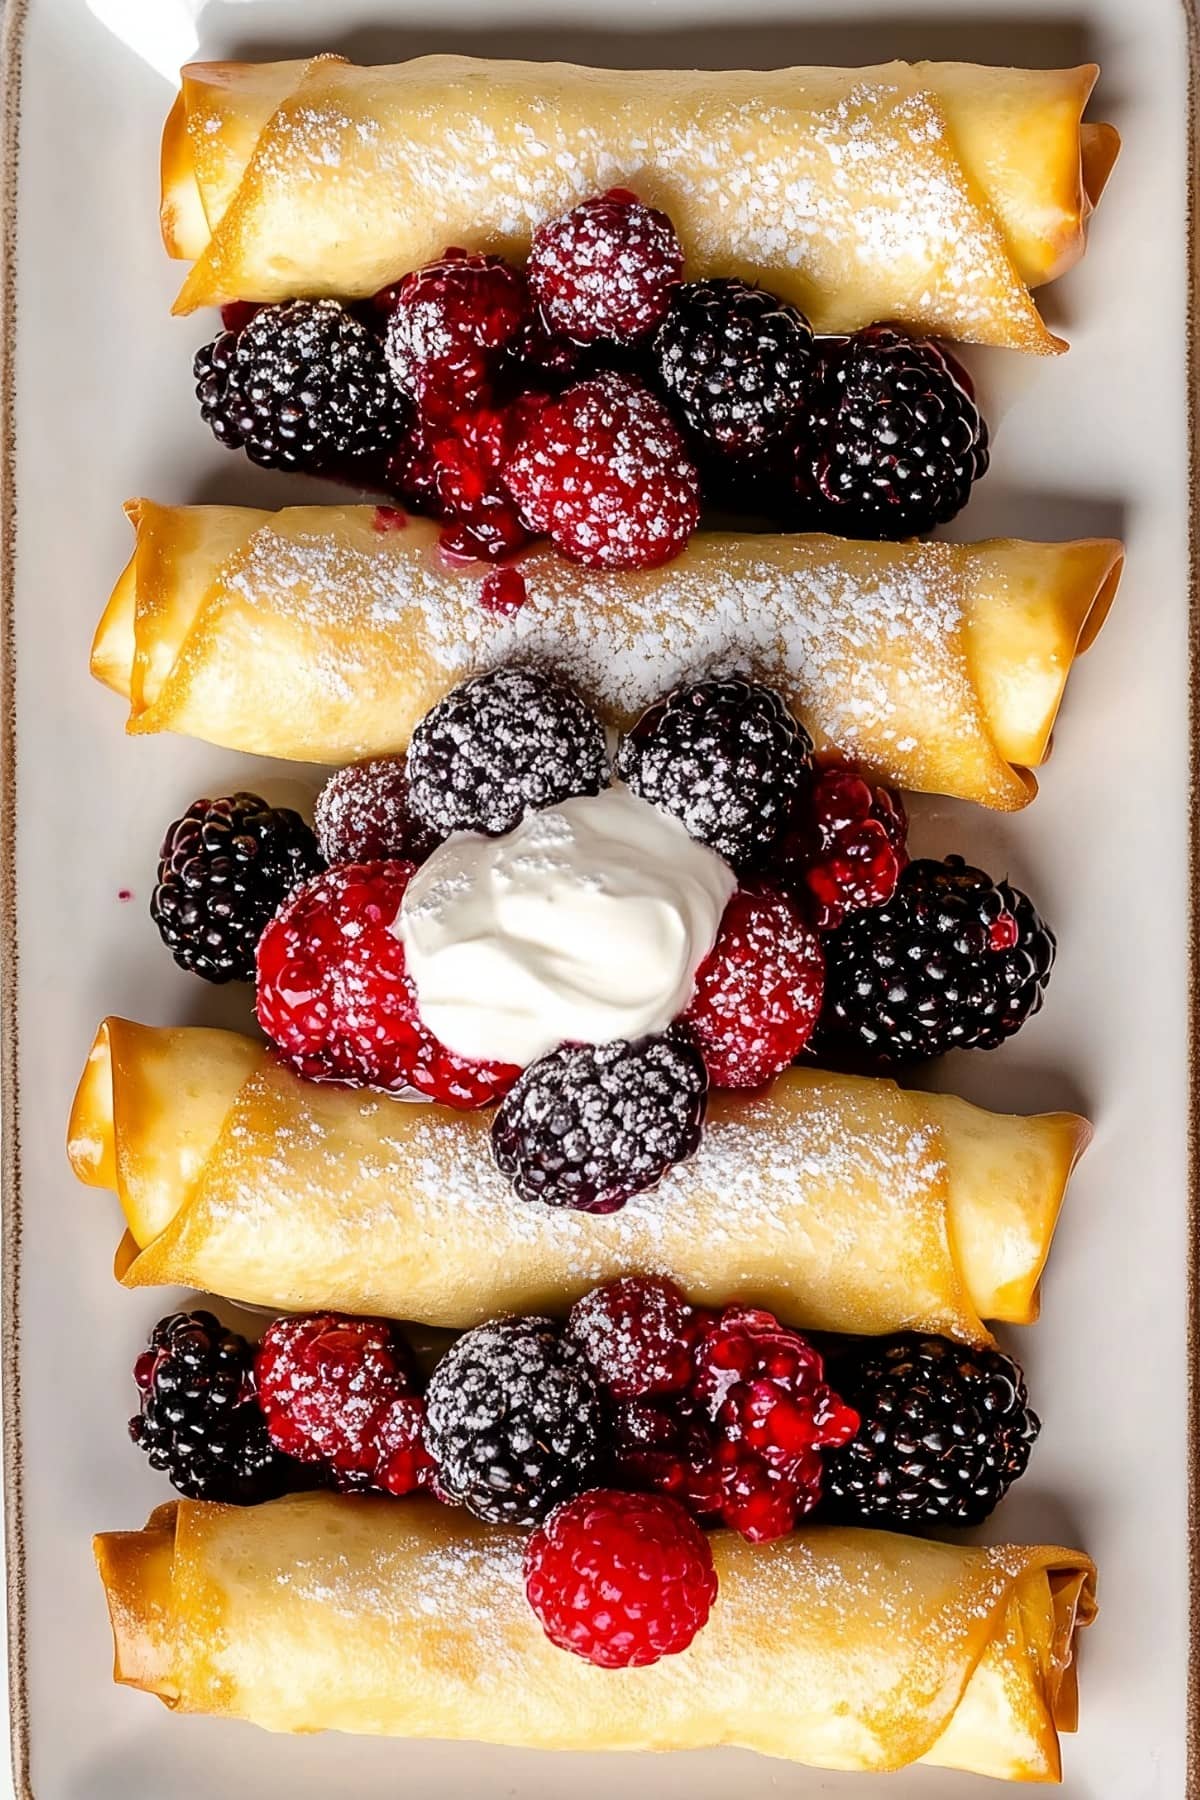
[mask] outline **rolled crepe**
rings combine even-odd
[[[1059,275],[1083,253],[1086,222],[1120,148],[1114,128],[1080,122],[1098,72],[1094,64],[1060,72],[904,62],[850,70],[795,68],[767,72],[617,71],[437,55],[390,67],[360,68],[330,56],[278,64],[202,63],[186,68],[162,141],[162,231],[169,254],[194,261],[175,311],[238,299],[270,302],[300,295],[366,297],[455,244],[524,260],[536,227],[591,194],[622,184],[671,214],[693,276],[743,276],[799,304],[823,333],[890,319],[920,332],[1047,353],[1064,347],[1044,326],[1028,290]]]
[[[1098,633],[1119,581],[1123,550],[1107,538],[1046,545],[1003,539],[974,545],[857,543],[824,536],[700,534],[677,560],[652,572],[603,573],[568,563],[543,546],[519,560],[528,598],[515,614],[502,616],[480,604],[483,565],[451,565],[437,550],[437,526],[418,518],[391,529],[392,514],[369,507],[290,508],[277,513],[222,507],[163,507],[142,499],[128,504],[137,542],[96,632],[92,673],[130,700],[130,732],[174,731],[252,753],[336,763],[406,748],[413,727],[430,706],[470,673],[513,658],[532,658],[573,680],[613,724],[624,724],[682,679],[741,669],[783,688],[820,748],[896,786],[969,798],[1002,810],[1020,808],[1037,792],[1030,768],[1043,761],[1072,661]]]
[[[904,1092],[891,1082],[792,1069],[758,1097],[713,1094],[700,1152],[617,1213],[600,1217],[518,1200],[491,1160],[488,1117],[300,1080],[255,1041],[227,1032],[193,1028],[158,1029],[111,1018],[100,1027],[76,1096],[69,1131],[69,1157],[82,1182],[118,1192],[128,1229],[116,1262],[125,1285],[180,1284],[279,1310],[340,1309],[462,1329],[502,1312],[561,1311],[599,1282],[631,1271],[667,1273],[699,1303],[754,1299],[802,1328],[880,1334],[911,1326],[986,1342],[984,1318],[1025,1323],[1037,1315],[1038,1287],[1067,1180],[1090,1134],[1085,1121],[1066,1113],[1026,1117],[993,1115],[950,1096]]]
[[[525,1598],[521,1570],[524,1537],[420,1500],[393,1502],[314,1494],[243,1509],[183,1500],[158,1508],[143,1531],[101,1534],[94,1542],[115,1636],[115,1680],[155,1693],[174,1709],[243,1718],[277,1731],[337,1730],[581,1750],[701,1748],[728,1743],[835,1770],[889,1770],[920,1761],[1013,1779],[1055,1780],[1060,1774],[1058,1731],[1075,1729],[1074,1637],[1094,1617],[1094,1568],[1079,1552],[1044,1546],[975,1548],[852,1529],[812,1526],[764,1547],[721,1532],[711,1538],[720,1586],[709,1623],[683,1653],[641,1670],[603,1671],[549,1644]]]

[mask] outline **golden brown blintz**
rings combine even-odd
[[[1043,325],[1029,290],[1060,275],[1083,253],[1087,221],[1120,148],[1114,128],[1081,121],[1098,69],[1028,70],[932,63],[761,71],[618,70],[439,56],[368,69],[328,56],[277,64],[202,63],[186,67],[162,143],[162,234],[169,253],[195,262],[175,310],[235,300],[275,301],[297,296],[366,297],[455,244],[523,260],[536,227],[591,194],[624,185],[671,214],[684,245],[689,276],[741,275],[799,304],[823,333],[890,319],[918,332],[1043,352],[1064,347]]]
[[[423,1500],[381,1501],[320,1494],[241,1509],[186,1501],[160,1507],[141,1531],[104,1533],[94,1541],[115,1637],[115,1679],[158,1695],[172,1708],[242,1718],[281,1732],[322,1730],[476,1740],[540,1748],[666,1750],[731,1744],[835,1770],[889,1770],[920,1761],[1014,1780],[1051,1781],[1060,1777],[1059,1731],[1075,1727],[1075,1638],[1095,1614],[1094,1568],[1079,1552],[1048,1546],[966,1547],[854,1529],[811,1526],[763,1547],[722,1532],[711,1539],[720,1585],[710,1621],[686,1651],[643,1670],[604,1671],[550,1645],[526,1601],[520,1572],[524,1537]]]
[[[542,545],[518,560],[528,598],[507,618],[480,604],[484,565],[454,566],[438,553],[436,524],[416,518],[393,529],[394,517],[367,506],[295,507],[275,513],[225,507],[164,507],[142,499],[129,504],[137,542],[99,624],[92,652],[92,673],[130,700],[130,732],[173,731],[251,753],[334,764],[404,749],[417,720],[459,680],[499,662],[530,658],[572,680],[614,725],[625,724],[679,681],[730,670],[749,673],[782,689],[819,746],[881,781],[1012,811],[1032,799],[1072,663],[1100,630],[1120,578],[1123,548],[1107,538],[1046,545],[1007,539],[974,544],[853,542],[826,536],[699,533],[677,559],[653,571],[609,573],[581,568]]]
[[[950,1096],[903,1092],[893,1082],[790,1069],[760,1095],[713,1094],[700,1152],[617,1213],[600,1217],[518,1200],[491,1160],[488,1116],[302,1081],[253,1040],[219,1030],[154,1028],[111,1018],[100,1028],[79,1086],[68,1131],[71,1165],[85,1184],[117,1190],[127,1227],[116,1270],[127,1286],[177,1284],[280,1310],[336,1309],[463,1328],[500,1313],[560,1312],[599,1282],[633,1271],[667,1273],[696,1301],[721,1304],[740,1297],[771,1308],[794,1326],[869,1334],[915,1327],[986,1341],[985,1319],[1024,1323],[1037,1316],[1038,1285],[1069,1176],[1091,1133],[1083,1119],[1063,1113],[1024,1117],[991,1114]]]

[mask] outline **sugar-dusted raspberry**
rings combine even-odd
[[[526,274],[533,294],[552,330],[581,344],[601,340],[628,345],[645,338],[664,319],[672,289],[683,274],[683,250],[668,215],[647,206],[627,189],[616,188],[587,200],[563,216],[542,225],[533,238]]]
[[[582,1350],[596,1378],[612,1397],[621,1400],[677,1392],[687,1387],[693,1371],[692,1347],[702,1319],[671,1280],[653,1276],[627,1276],[608,1282],[583,1297],[570,1312],[566,1332]]]
[[[345,766],[330,777],[318,796],[314,811],[314,826],[321,853],[330,865],[402,859],[419,865],[441,841],[441,836],[414,815],[409,804],[407,764],[403,753]]]
[[[297,1071],[305,1077],[394,1090],[413,1087],[431,1099],[462,1110],[481,1106],[505,1093],[521,1071],[505,1064],[465,1060],[447,1049],[421,1021],[415,990],[407,970],[403,945],[393,926],[414,865],[401,860],[338,867],[304,885],[268,926],[258,944],[258,1021]]]
[[[660,401],[641,384],[627,375],[603,374],[577,384],[535,413],[517,450],[504,464],[503,475],[529,530],[547,533],[563,555],[586,566],[607,569],[653,568],[671,559],[684,548],[699,519],[699,478],[686,453],[680,433]]]
[[[841,924],[846,914],[882,905],[891,899],[908,858],[906,846],[907,816],[900,796],[888,788],[872,787],[851,771],[832,768],[819,773],[813,784],[807,813],[785,855],[794,878],[810,893],[813,922],[819,931],[831,931]]]
[[[439,259],[405,276],[391,295],[391,310],[386,327],[385,345],[388,364],[397,387],[422,406],[435,397],[464,406],[475,404],[486,395],[501,352],[525,328],[532,311],[525,276],[498,256],[474,254],[452,247]]]
[[[596,1488],[559,1507],[530,1538],[525,1557],[526,1593],[550,1641],[594,1664],[609,1669],[644,1667],[686,1649],[707,1621],[717,1594],[717,1578],[709,1543],[681,1506],[666,1498]]]
[[[781,1535],[816,1505],[822,1493],[822,1450],[841,1447],[856,1434],[860,1418],[825,1383],[822,1356],[806,1338],[784,1326],[769,1312],[734,1304],[706,1323],[697,1343],[692,1398],[718,1433],[717,1460],[723,1477],[722,1519],[753,1542]]]
[[[399,1495],[430,1484],[434,1467],[422,1443],[424,1409],[411,1350],[396,1326],[386,1321],[329,1313],[280,1317],[266,1329],[255,1357],[257,1396],[273,1443],[299,1462],[323,1466],[339,1488],[376,1489]]]
[[[792,899],[763,885],[740,888],[728,902],[714,947],[697,973],[694,995],[684,1016],[698,1037],[711,1084],[724,1089],[761,1087],[794,1060],[809,1040],[820,1013],[824,979],[824,960],[818,937]]]

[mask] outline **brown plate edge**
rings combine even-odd
[[[30,0],[0,0],[0,444],[0,1266],[0,1318],[2,1326],[3,1477],[10,1741],[15,1800],[36,1800],[30,1781],[30,1724],[25,1646],[27,1605],[20,1413],[21,1232],[17,993],[15,635],[14,592],[16,540],[15,401],[17,187],[23,38]],[[1186,242],[1188,269],[1186,372],[1189,392],[1188,473],[1192,504],[1189,526],[1189,710],[1191,730],[1189,868],[1189,1161],[1188,1202],[1189,1672],[1187,1706],[1187,1800],[1200,1800],[1200,1082],[1200,947],[1196,927],[1200,914],[1200,569],[1200,366],[1196,333],[1200,320],[1200,244],[1196,220],[1200,175],[1200,13],[1197,0],[1181,0],[1186,22],[1189,64]]]
[[[28,0],[0,0],[4,10],[0,30],[0,417],[0,1185],[2,1368],[0,1376],[3,1410],[3,1476],[10,1732],[14,1792],[18,1800],[34,1800],[29,1771],[30,1755],[25,1623],[27,1602],[20,1413],[21,1391],[20,1326],[21,1282],[21,1231],[17,997],[15,631],[14,589],[16,540],[15,436],[16,234],[21,65]]]

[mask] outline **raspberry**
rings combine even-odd
[[[822,1357],[805,1337],[780,1325],[772,1314],[736,1304],[715,1315],[697,1311],[687,1323],[679,1348],[691,1365],[685,1387],[661,1401],[646,1393],[631,1401],[613,1394],[613,1467],[618,1481],[672,1495],[697,1519],[721,1522],[754,1542],[783,1535],[818,1504],[822,1490],[822,1453],[846,1444],[858,1428],[858,1416],[825,1384]]]
[[[662,1277],[628,1275],[596,1288],[578,1302],[569,1314],[567,1333],[583,1352],[596,1377],[614,1399],[623,1400],[681,1391],[692,1377],[692,1344],[701,1320],[674,1283]]]
[[[837,928],[849,913],[880,906],[891,899],[908,858],[906,846],[907,818],[901,797],[887,788],[873,788],[849,770],[829,769],[818,774],[812,788],[808,813],[784,851],[782,877],[800,893],[808,893],[814,926],[823,933]]]
[[[795,490],[810,511],[805,525],[848,536],[898,539],[924,532],[953,518],[965,504],[974,482],[986,472],[989,459],[987,427],[976,406],[970,378],[954,358],[936,342],[911,339],[889,326],[871,326],[847,338],[827,338],[821,346],[795,461]]]
[[[422,719],[413,732],[408,755],[411,802],[417,815],[442,834],[465,829],[500,837],[517,826],[527,812],[548,808],[572,796],[598,794],[609,782],[607,742],[601,722],[570,687],[534,668],[509,663],[467,680],[443,697]]]
[[[421,864],[442,839],[410,810],[406,758],[397,754],[347,766],[335,772],[319,793],[314,810],[314,826],[322,855],[330,865],[400,859]]]
[[[382,305],[393,302],[385,337],[386,356],[396,385],[421,406],[433,398],[467,408],[486,397],[501,352],[525,327],[532,311],[524,276],[498,256],[474,254],[452,247],[439,259],[407,275],[390,294],[378,297]]]
[[[643,1667],[685,1650],[706,1623],[717,1593],[717,1577],[708,1541],[680,1506],[666,1498],[595,1489],[561,1506],[530,1539],[525,1556],[526,1593],[550,1641],[604,1669]]]
[[[699,520],[699,478],[686,454],[680,433],[661,403],[640,383],[625,375],[604,374],[574,385],[534,415],[516,452],[507,461],[502,472],[528,530],[547,533],[563,555],[588,567],[619,570],[657,567],[682,551]]]
[[[412,1353],[397,1328],[386,1321],[325,1313],[279,1318],[266,1330],[254,1361],[258,1396],[273,1444],[299,1462],[323,1465],[341,1489],[375,1489],[399,1495],[430,1484],[434,1467],[422,1443],[424,1404],[419,1395]]]
[[[516,503],[501,479],[500,468],[521,440],[527,421],[543,403],[543,396],[528,393],[504,408],[482,407],[445,416],[435,410],[421,419],[411,437],[393,453],[387,478],[413,503],[447,522],[440,541],[444,550],[467,557],[499,560],[520,550],[531,541]]]
[[[813,332],[807,319],[794,307],[763,290],[729,277],[684,284],[676,289],[653,348],[659,382],[703,447],[725,456],[750,456],[773,444],[798,425],[813,362]]]
[[[740,872],[764,865],[776,850],[806,792],[811,774],[812,741],[776,690],[741,679],[700,681],[680,688],[645,712],[620,744],[616,773],[641,797],[677,817],[693,837],[713,848]]]
[[[717,1459],[723,1482],[722,1520],[754,1542],[781,1535],[819,1502],[822,1480],[821,1451],[846,1445],[859,1428],[859,1417],[825,1383],[822,1357],[807,1339],[783,1326],[768,1312],[738,1305],[728,1307],[704,1327],[697,1345],[692,1396],[718,1435]]]
[[[262,1027],[297,1071],[308,1078],[390,1089],[415,1088],[430,1099],[464,1110],[484,1105],[506,1092],[521,1071],[504,1064],[471,1061],[453,1054],[423,1025],[400,939],[392,928],[414,865],[400,860],[339,866],[303,886],[271,923],[258,944],[257,1014]]]
[[[762,1086],[795,1059],[810,1038],[820,1011],[824,977],[824,960],[819,942],[794,901],[765,887],[739,889],[728,903],[713,950],[697,972],[694,995],[684,1015],[699,1040],[711,1084],[720,1088],[753,1088]]]
[[[568,1044],[528,1066],[494,1117],[491,1142],[494,1159],[520,1199],[592,1213],[618,1211],[632,1196],[656,1186],[671,1166],[691,1156],[699,1146],[706,1103],[707,1079],[700,1051],[687,1027],[675,1027],[665,1034],[597,1046]]]
[[[581,344],[603,339],[628,346],[647,336],[664,318],[672,288],[683,273],[683,252],[672,223],[666,215],[647,206],[628,190],[617,188],[586,201],[563,216],[542,226],[534,236],[526,271],[530,287],[551,329]]]

